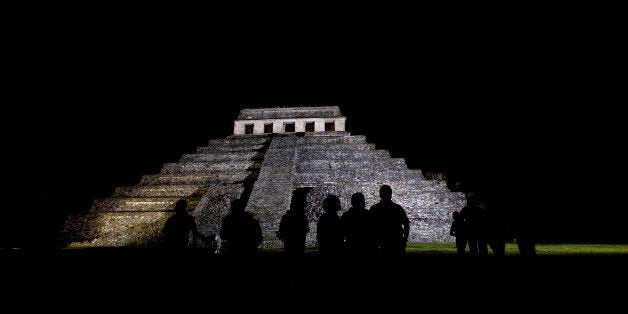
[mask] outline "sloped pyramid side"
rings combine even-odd
[[[206,235],[218,232],[221,218],[227,214],[232,200],[243,196],[247,188],[256,180],[265,152],[270,140],[269,136],[230,136],[225,139],[211,139],[207,146],[198,148],[196,153],[183,155],[177,163],[166,163],[158,174],[143,176],[137,186],[118,187],[110,198],[96,199],[88,212],[70,216],[67,221],[59,237],[70,247],[117,247],[134,246],[149,247],[158,245],[160,234],[165,222],[173,213],[174,204],[181,199],[188,200],[188,209],[196,219],[200,232]],[[199,240],[198,245],[204,245]]]
[[[379,201],[379,187],[385,183],[393,188],[393,201],[401,205],[406,211],[411,222],[410,241],[417,242],[453,242],[455,239],[449,235],[452,212],[461,209],[466,203],[464,193],[450,191],[443,180],[426,180],[420,170],[409,170],[403,158],[391,158],[388,151],[376,149],[374,144],[367,143],[365,137],[344,132],[322,132],[301,134],[281,134],[274,139],[267,151],[258,179],[255,184],[247,209],[260,218],[264,235],[264,247],[281,247],[282,245],[276,235],[281,217],[289,207],[292,190],[299,188],[309,188],[307,214],[310,221],[310,230],[307,246],[316,246],[316,221],[322,206],[322,200],[329,194],[335,194],[340,198],[342,206],[340,214],[349,209],[351,196],[358,191],[366,196],[367,208]]]

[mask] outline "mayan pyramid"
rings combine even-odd
[[[235,121],[233,134],[223,139],[211,139],[207,146],[199,147],[195,153],[182,155],[178,163],[164,163],[160,173],[143,176],[136,186],[117,187],[111,198],[96,199],[88,212],[69,216],[60,237],[70,247],[124,247],[131,246],[150,247],[158,245],[161,230],[167,218],[172,215],[174,204],[180,199],[188,199],[190,213],[196,217],[200,232],[207,235],[218,232],[221,219],[228,213],[231,200],[241,198],[247,201],[247,210],[253,213],[261,223],[264,237],[263,248],[279,248],[281,244],[275,233],[281,217],[289,207],[292,192],[297,189],[306,190],[308,203],[306,210],[312,229],[308,236],[308,246],[315,246],[316,220],[321,211],[322,201],[328,194],[335,194],[341,199],[342,207],[341,214],[349,208],[351,195],[359,191],[366,196],[367,208],[379,201],[378,190],[382,184],[391,185],[393,192],[393,201],[404,207],[411,222],[410,242],[453,242],[454,238],[449,235],[452,212],[461,209],[466,203],[463,192],[450,192],[443,180],[426,180],[420,170],[408,169],[404,158],[391,158],[389,151],[377,149],[362,135],[352,135],[345,130],[345,119],[337,106],[321,107],[306,107],[243,109]]]

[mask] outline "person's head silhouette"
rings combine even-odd
[[[292,194],[290,206],[290,210],[296,213],[304,213],[304,212],[306,205],[306,199],[308,190],[303,188],[299,188],[299,189],[294,190]]]
[[[379,190],[379,194],[381,199],[384,200],[391,200],[392,198],[392,190],[390,186],[388,185],[382,185]]]
[[[231,209],[232,213],[237,214],[242,213],[245,211],[245,207],[243,201],[240,199],[234,199],[231,203]]]
[[[176,202],[174,210],[176,214],[185,214],[187,209],[187,201],[183,199],[180,200]]]
[[[459,220],[461,218],[460,213],[461,212],[455,211],[452,214],[452,218],[455,220]]]
[[[341,207],[339,198],[335,195],[329,195],[324,199],[323,203],[323,207],[326,212],[331,213],[336,213]]]
[[[359,193],[354,193],[351,198],[351,201],[352,207],[359,209],[365,208],[365,196],[361,193],[357,192]]]

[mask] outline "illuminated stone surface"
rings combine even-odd
[[[278,133],[282,133],[286,132],[286,124],[294,124],[294,130],[291,132],[314,132],[337,131],[345,131],[345,125],[346,119],[341,113],[337,106],[328,106],[324,107],[307,107],[285,108],[266,108],[262,110],[258,109],[243,109],[234,123],[234,135],[240,135],[247,134],[247,126],[250,126],[249,134]],[[272,131],[266,132],[265,126],[270,124]],[[308,131],[308,124],[311,124],[312,129]],[[331,125],[333,126],[333,130],[326,130]]]
[[[323,199],[329,194],[335,194],[340,198],[342,206],[341,214],[350,207],[350,198],[353,193],[360,192],[366,196],[367,208],[379,201],[379,187],[385,183],[393,188],[393,201],[404,207],[411,221],[410,241],[419,242],[451,242],[455,239],[449,235],[450,218],[453,211],[461,209],[466,203],[464,194],[449,191],[444,181],[424,179],[420,170],[408,169],[403,158],[391,158],[387,151],[376,150],[374,145],[366,143],[364,137],[351,135],[345,132],[323,132],[321,133],[307,133],[302,136],[291,134],[280,134],[275,137],[266,153],[265,159],[254,187],[247,208],[260,219],[264,233],[264,244],[269,247],[281,246],[274,233],[277,229],[281,216],[289,207],[292,190],[305,187],[312,188],[308,195],[309,204],[307,209],[311,231],[308,237],[308,245],[315,245],[316,218],[320,213]]]
[[[244,182],[255,179],[261,165],[260,158],[263,158],[265,145],[271,139],[267,136],[253,136],[237,137],[233,136],[226,139],[210,140],[207,146],[198,148],[197,153],[183,155],[178,163],[166,163],[159,174],[145,175],[136,186],[118,187],[110,198],[96,199],[88,213],[70,216],[60,236],[70,247],[113,246],[158,246],[159,234],[165,222],[173,213],[174,203],[183,198],[188,201],[188,209],[196,218],[200,232],[206,235],[217,233],[222,217],[228,213],[231,200],[240,197],[245,190]]]
[[[465,206],[464,194],[450,191],[443,180],[426,180],[420,170],[408,169],[403,158],[391,158],[386,150],[378,150],[361,135],[352,135],[344,130],[344,118],[337,107],[244,109],[234,124],[234,133],[244,132],[244,125],[254,120],[264,124],[282,124],[286,121],[306,122],[317,121],[317,113],[321,122],[335,121],[335,131],[321,131],[323,124],[315,124],[314,132],[277,132],[273,134],[232,135],[224,139],[211,139],[207,146],[199,147],[196,153],[183,155],[178,163],[166,163],[159,174],[144,176],[136,186],[119,187],[110,198],[95,200],[90,212],[69,217],[61,236],[71,246],[153,246],[157,244],[159,233],[177,200],[184,198],[188,200],[190,213],[195,216],[201,232],[207,235],[218,232],[221,218],[228,213],[231,199],[251,195],[246,208],[260,220],[264,237],[264,247],[271,248],[282,247],[275,235],[281,217],[289,207],[291,194],[294,189],[309,187],[307,213],[310,220],[309,246],[315,246],[316,219],[319,214],[323,199],[329,194],[335,194],[340,198],[342,206],[341,214],[349,208],[351,195],[359,191],[366,196],[367,208],[379,201],[378,190],[381,185],[388,184],[393,188],[393,201],[404,207],[411,221],[410,242],[453,242],[454,238],[449,235],[451,213]]]

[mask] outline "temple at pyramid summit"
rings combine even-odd
[[[321,212],[323,199],[330,194],[336,195],[341,199],[342,208],[339,214],[349,209],[351,196],[358,191],[364,194],[368,208],[379,201],[378,187],[385,184],[392,186],[394,201],[404,208],[411,222],[409,242],[452,242],[456,239],[449,235],[452,212],[461,209],[466,203],[464,193],[450,191],[444,180],[426,180],[420,170],[408,168],[403,158],[392,158],[387,150],[378,149],[362,135],[353,135],[344,129],[346,120],[337,106],[312,106],[306,107],[256,108],[242,109],[234,123],[233,134],[221,139],[211,139],[206,146],[198,147],[195,153],[183,154],[177,163],[165,163],[159,173],[144,175],[136,185],[117,187],[113,195],[104,199],[96,199],[88,212],[69,216],[59,237],[69,247],[158,247],[164,222],[172,215],[175,203],[181,199],[188,200],[188,212],[195,217],[200,232],[206,235],[218,234],[222,218],[230,211],[230,202],[238,197],[246,201],[246,209],[259,220],[263,231],[264,241],[261,248],[281,248],[282,244],[276,235],[281,217],[288,210],[293,192],[300,189],[307,197],[306,213],[311,225],[306,245],[316,247],[316,221]],[[207,245],[198,240],[197,246]]]

